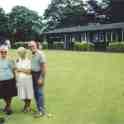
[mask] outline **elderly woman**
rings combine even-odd
[[[14,62],[13,64],[12,60],[10,60],[7,58],[8,48],[4,46],[1,46],[0,49],[0,98],[4,99],[4,100],[6,104],[5,109],[4,107],[4,112],[9,115],[12,114],[11,104],[12,98],[12,97],[17,95],[16,85],[14,77],[15,76],[14,73]]]
[[[17,54],[18,52],[19,57],[16,62],[16,77],[17,83],[18,95],[25,103],[23,110],[23,112],[30,112],[31,110],[30,108],[31,100],[33,97],[33,86],[31,72],[31,63],[29,59],[27,59],[26,54],[26,49],[23,47],[21,47],[17,49]]]

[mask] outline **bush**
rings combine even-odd
[[[73,50],[74,48],[74,50],[83,51],[91,51],[95,50],[94,44],[93,44],[89,42],[88,43],[85,41],[81,41],[83,42],[74,42]]]
[[[48,49],[48,42],[44,41],[42,44],[42,48],[44,49]]]
[[[110,42],[107,48],[108,51],[123,52],[124,52],[124,42]]]
[[[56,42],[53,42],[53,48],[56,49],[64,49],[64,42],[62,41],[58,42],[60,41]]]
[[[28,48],[28,42],[15,42],[12,46],[12,48],[16,49],[20,47],[23,47]]]

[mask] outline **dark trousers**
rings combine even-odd
[[[44,107],[44,98],[43,87],[39,87],[38,84],[38,80],[40,76],[41,72],[32,72],[33,86],[34,90],[34,94],[37,107],[38,111],[43,112],[45,112]]]

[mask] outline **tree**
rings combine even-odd
[[[124,1],[122,0],[103,0],[102,3],[103,4],[105,9],[104,12],[104,13],[111,23],[112,22],[123,22],[124,20],[124,13],[123,15],[124,9]]]
[[[81,0],[52,0],[51,3],[45,11],[44,15],[44,19],[47,20],[46,23],[47,29],[53,29],[58,27],[62,27],[73,26],[78,24],[79,26],[82,22],[81,17],[86,13],[83,5],[83,1]],[[71,20],[71,24],[70,22]]]
[[[4,10],[2,9],[4,8],[0,8],[0,36],[6,37],[8,33],[8,16],[6,15]]]
[[[97,0],[88,0],[86,5],[88,6],[86,6],[87,10],[87,14],[89,14],[93,16],[95,18],[91,21],[97,23],[106,23],[107,19],[106,21],[106,14],[105,16],[104,12],[108,4],[108,2],[106,1],[102,2],[104,1],[100,2]]]
[[[17,41],[21,40],[23,41],[33,39],[37,39],[41,33],[42,29],[42,18],[39,16],[38,15],[35,11],[30,10],[25,7],[21,6],[15,6],[9,14],[9,26],[12,34],[12,38]]]
[[[87,12],[95,15],[96,14],[100,12],[101,11],[101,7],[98,2],[97,0],[88,0],[87,3]]]

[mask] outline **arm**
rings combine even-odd
[[[23,73],[30,74],[31,74],[31,69],[23,69]]]
[[[10,60],[10,64],[13,74],[15,80],[16,78],[16,65],[14,60]]]
[[[47,70],[47,65],[48,64],[45,63],[41,64],[41,70],[42,68],[41,74],[39,78],[38,83],[39,86],[43,86],[44,84],[46,74]]]
[[[21,69],[16,69],[17,74],[18,73],[21,72],[27,74],[31,74],[31,70],[30,69],[26,69],[20,68]]]
[[[24,67],[20,67],[16,68],[16,73],[20,73],[21,72],[27,74],[31,74],[31,65],[30,61],[27,61],[27,63]]]

